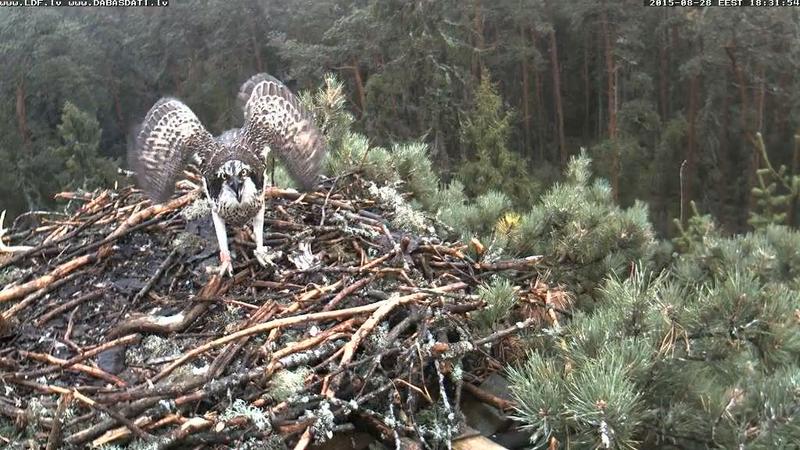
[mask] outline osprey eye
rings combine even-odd
[[[246,177],[248,174],[246,169],[242,169],[240,172],[240,176],[242,177]]]

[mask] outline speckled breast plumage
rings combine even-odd
[[[209,198],[212,207],[223,220],[228,224],[236,226],[241,226],[249,223],[258,212],[263,204],[263,200],[260,195],[241,203],[237,203],[221,201],[216,204]]]

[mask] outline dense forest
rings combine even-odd
[[[413,140],[424,140],[443,179],[460,179],[471,196],[495,189],[509,194],[517,205],[527,205],[559,176],[569,158],[585,147],[623,206],[644,199],[659,233],[674,234],[672,219],[686,214],[692,199],[731,232],[746,229],[753,213],[782,214],[784,223],[797,223],[797,189],[790,177],[800,170],[800,159],[795,142],[800,98],[795,94],[800,53],[797,9],[647,8],[638,2],[506,0],[498,1],[409,1],[267,0],[240,2],[235,8],[225,2],[176,2],[167,8],[74,10],[5,10],[0,18],[0,57],[8,71],[0,82],[0,164],[10,181],[0,185],[0,207],[12,213],[52,206],[52,194],[66,187],[93,187],[114,181],[113,163],[124,166],[125,140],[150,106],[163,94],[181,97],[217,134],[242,120],[233,100],[239,84],[254,72],[268,71],[298,90],[313,89],[329,71],[345,82],[349,108],[357,119],[356,126],[378,145]],[[783,203],[766,205],[758,195],[759,189],[777,195]]]
[[[157,99],[167,94],[184,100],[215,135],[242,123],[236,93],[241,83],[256,72],[269,72],[299,93],[327,138],[330,150],[325,166],[328,193],[317,199],[326,205],[340,175],[357,175],[394,230],[437,237],[460,260],[441,265],[475,283],[463,299],[479,302],[458,333],[496,336],[537,314],[550,316],[539,329],[451,356],[453,380],[473,363],[466,354],[473,350],[507,380],[516,426],[525,432],[525,444],[540,448],[791,449],[800,441],[800,234],[796,229],[800,216],[800,8],[647,8],[638,1],[556,0],[252,0],[233,2],[187,1],[156,9],[10,9],[0,14],[0,59],[7,73],[0,81],[0,184],[0,208],[12,216],[57,207],[53,194],[130,184],[124,160],[132,131]],[[54,240],[57,268],[37,263],[34,250],[0,264],[0,301],[14,301],[39,281],[62,277],[65,260],[95,246]],[[429,398],[422,415],[395,416],[390,404],[382,423],[394,432],[417,436],[427,449],[449,447],[455,419],[446,400],[444,375],[438,372],[443,402]],[[477,278],[468,268],[533,257],[535,268]],[[101,250],[117,242],[113,233],[96,254],[79,256],[103,269]],[[22,436],[27,432],[0,420],[0,432]],[[3,313],[11,317],[34,300],[25,299]],[[279,168],[274,177],[278,184],[291,183]],[[547,299],[531,307],[536,289]]]

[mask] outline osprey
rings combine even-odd
[[[226,224],[237,225],[252,224],[256,242],[255,256],[262,265],[266,263],[263,242],[265,157],[270,150],[275,152],[294,180],[305,189],[311,189],[315,184],[326,149],[324,138],[313,122],[312,117],[284,84],[268,74],[256,74],[242,85],[238,97],[244,109],[244,124],[241,128],[229,130],[214,138],[204,127],[190,108],[175,98],[162,98],[149,110],[128,154],[129,163],[135,170],[139,184],[152,200],[160,202],[169,198],[183,169],[190,161],[195,163],[201,172],[205,194],[211,206],[212,216],[220,251],[220,274],[232,273],[231,257],[228,249]]]

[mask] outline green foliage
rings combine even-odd
[[[355,171],[361,172],[366,178],[379,184],[390,184],[405,183],[404,189],[412,194],[414,199],[427,209],[433,208],[439,185],[439,179],[429,158],[427,145],[420,142],[411,142],[400,144],[393,144],[390,150],[380,147],[372,146],[365,135],[351,131],[353,117],[345,108],[345,99],[341,83],[332,75],[326,75],[322,86],[313,94],[302,93],[302,101],[315,115],[317,121],[326,137],[330,150],[327,160],[327,169],[332,174],[344,174]]]
[[[519,403],[519,419],[535,432],[533,443],[546,448],[550,437],[596,448],[656,448],[665,439],[682,448],[771,448],[785,448],[800,433],[800,427],[792,418],[800,407],[797,373],[800,368],[800,342],[796,314],[800,307],[800,258],[796,251],[800,243],[800,233],[776,224],[746,235],[725,238],[715,231],[708,217],[693,216],[675,246],[680,250],[669,267],[656,276],[644,263],[635,266],[629,277],[609,277],[598,291],[596,306],[591,312],[578,312],[559,334],[552,334],[537,353],[532,353],[522,365],[509,371],[513,392]]]
[[[622,209],[613,202],[609,186],[602,179],[591,182],[590,159],[583,155],[571,159],[565,174],[565,182],[556,184],[523,216],[517,232],[510,240],[509,249],[515,253],[524,255],[539,254],[544,255],[555,281],[566,284],[568,288],[577,294],[579,300],[592,297],[597,283],[609,274],[626,272],[634,261],[650,258],[655,250],[654,232],[648,218],[648,209],[643,203],[637,202],[630,208]]]
[[[488,284],[483,285],[478,288],[478,297],[485,302],[485,307],[477,311],[471,315],[472,321],[481,329],[488,331],[493,330],[503,325],[503,320],[509,317],[511,309],[516,303],[516,295],[513,286],[509,280],[505,278],[495,278]]]
[[[439,188],[439,177],[435,172],[428,154],[428,146],[418,141],[402,144],[395,144],[392,148],[391,152],[397,168],[398,175],[405,183],[405,189],[412,193],[415,199],[426,209],[431,209],[434,205],[436,194]]]
[[[562,433],[566,427],[566,422],[563,409],[567,396],[566,386],[563,382],[563,369],[560,363],[539,353],[531,353],[523,364],[519,367],[512,367],[508,369],[508,374],[512,392],[519,406],[517,420],[523,423],[523,428],[530,429],[533,433],[530,441],[538,447],[546,447],[549,440],[553,435]]]
[[[487,241],[491,239],[494,226],[504,213],[511,209],[511,201],[504,193],[495,191],[489,191],[479,196],[473,201],[468,201],[466,196],[463,192],[463,186],[458,181],[454,181],[438,195],[437,204],[441,206],[436,215],[441,221],[453,228],[455,235],[468,241],[470,237],[476,236]]]
[[[70,102],[65,102],[61,122],[57,127],[59,136],[62,142],[60,146],[51,148],[51,154],[61,167],[55,170],[59,187],[72,189],[81,188],[89,190],[104,186],[109,187],[116,178],[116,164],[107,158],[99,156],[99,149],[101,132],[98,121],[88,113],[82,111]]]
[[[478,238],[492,250],[483,257],[541,254],[550,279],[578,295],[578,311],[511,375],[523,422],[536,432],[535,443],[546,447],[551,436],[576,447],[789,448],[800,439],[797,316],[800,285],[800,237],[797,232],[800,153],[789,138],[800,117],[799,82],[788,75],[800,70],[800,40],[796,39],[798,14],[777,9],[758,14],[730,10],[684,11],[656,14],[618,2],[577,1],[566,3],[536,1],[460,2],[296,0],[285,2],[247,0],[236,4],[186,1],[154,15],[142,10],[119,14],[101,9],[84,13],[11,11],[0,15],[0,57],[9,71],[0,81],[0,172],[7,175],[0,187],[0,208],[13,212],[50,206],[52,194],[61,188],[90,188],[114,182],[112,159],[122,156],[129,129],[162,94],[184,99],[214,134],[240,124],[242,114],[233,97],[243,79],[264,70],[288,82],[315,116],[331,148],[325,171],[333,177],[359,170],[396,208],[395,227],[426,224],[410,206],[419,206],[453,229],[448,238]],[[578,142],[590,148],[597,174],[621,182],[615,194],[604,180],[593,180],[588,157],[574,157],[558,183],[556,78],[559,82],[568,149]],[[689,157],[691,138],[696,174],[688,173],[692,213],[673,241],[655,242],[653,227],[664,233],[678,212],[680,164]],[[486,326],[496,326],[513,302],[504,281],[496,281],[480,291],[489,306],[475,316]],[[753,143],[741,136],[754,136],[762,167],[752,168]],[[746,220],[756,231],[731,237],[724,231],[744,229]],[[283,168],[277,167],[276,185],[291,185]],[[559,53],[559,71],[552,67],[550,41]],[[429,435],[448,440],[442,428],[430,428]],[[651,201],[654,226],[648,221],[648,209],[639,200]]]
[[[493,190],[507,193],[518,205],[528,205],[534,198],[538,191],[538,185],[531,177],[527,165],[524,160],[508,149],[513,113],[504,111],[501,97],[492,83],[488,71],[484,71],[475,95],[474,107],[467,114],[461,126],[461,142],[469,151],[470,158],[458,170],[458,177],[466,187],[468,196],[476,197]]]
[[[770,161],[761,133],[756,133],[755,145],[759,153],[761,163],[763,167],[759,168],[756,173],[758,184],[752,188],[752,194],[756,201],[756,209],[750,211],[749,224],[757,229],[762,228],[770,224],[778,224],[797,225],[800,214],[797,209],[800,198],[800,174],[788,173],[787,166],[781,165],[776,171]],[[794,150],[796,160],[800,155],[800,136],[795,136],[795,146]]]
[[[334,153],[340,152],[344,141],[351,128],[354,121],[353,115],[347,110],[346,97],[343,85],[334,74],[329,73],[324,76],[323,83],[313,94],[309,91],[305,91],[300,94],[301,101],[315,117],[318,125],[325,135],[327,143]]]
[[[708,239],[715,239],[721,236],[711,215],[701,215],[698,210],[696,203],[690,201],[691,215],[687,220],[687,225],[685,228],[678,219],[673,220],[678,231],[678,235],[673,240],[677,248],[685,253],[694,253],[701,250],[705,246]]]

